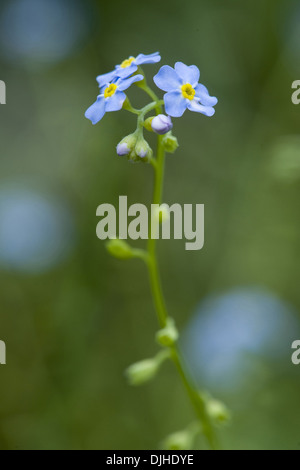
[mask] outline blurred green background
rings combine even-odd
[[[107,72],[130,55],[160,51],[163,64],[173,65],[177,60],[200,67],[202,81],[219,100],[214,118],[189,113],[174,121],[174,133],[180,142],[180,149],[168,158],[164,202],[205,203],[205,247],[201,252],[185,252],[184,241],[159,242],[160,266],[169,309],[189,343],[188,333],[191,319],[206,314],[202,299],[217,298],[222,308],[224,296],[239,296],[238,313],[255,319],[252,345],[259,335],[261,344],[251,349],[251,369],[240,365],[233,370],[230,356],[221,381],[214,377],[213,394],[226,402],[233,412],[232,424],[219,432],[225,449],[299,449],[299,367],[291,365],[291,340],[299,339],[300,303],[299,282],[300,108],[291,103],[291,83],[300,77],[300,9],[297,1],[279,0],[210,0],[133,2],[84,0],[2,0],[0,11],[0,78],[7,84],[7,104],[0,107],[1,170],[0,175],[0,337],[7,345],[7,366],[0,366],[0,449],[157,449],[167,434],[182,429],[195,418],[172,364],[166,364],[155,382],[132,390],[124,378],[124,369],[133,362],[151,356],[157,351],[153,341],[157,326],[145,269],[139,261],[122,263],[108,256],[103,243],[96,238],[96,207],[105,202],[116,204],[120,195],[128,195],[129,203],[150,203],[152,188],[152,167],[145,165],[132,165],[115,154],[115,145],[135,128],[135,118],[123,111],[109,114],[96,128],[83,116],[98,94],[95,76]],[[220,360],[227,352],[221,346],[226,335],[227,344],[236,344],[234,361],[238,362],[247,348],[242,338],[250,320],[246,317],[232,339],[236,324],[230,315],[222,328],[216,328],[215,344],[220,344]],[[197,362],[210,366],[210,356],[187,350],[187,359],[197,376]],[[132,103],[145,103],[141,90],[130,89]],[[150,83],[159,66],[145,66]],[[244,308],[248,291],[252,295],[251,309]],[[198,376],[199,386],[210,387],[211,382]],[[255,289],[272,302],[265,306]],[[272,328],[279,317],[283,327]],[[206,448],[201,437],[196,448]],[[264,343],[276,345],[266,352]]]

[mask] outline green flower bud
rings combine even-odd
[[[106,247],[108,252],[113,256],[119,259],[124,259],[122,260],[134,258],[135,254],[134,251],[130,246],[128,243],[123,240],[117,239],[112,239],[107,242]]]
[[[148,163],[148,158],[143,158],[139,157],[136,153],[134,149],[128,156],[128,160],[133,163]]]
[[[158,370],[158,365],[155,359],[147,359],[140,362],[136,363],[132,365],[127,369],[125,373],[128,379],[129,383],[133,386],[137,386],[147,382],[154,378]]]
[[[193,433],[188,429],[189,430],[180,431],[172,434],[167,437],[164,442],[164,448],[167,450],[190,450],[192,449],[195,437],[194,433]]]
[[[231,416],[229,411],[227,407],[220,401],[213,399],[208,399],[207,402],[206,406],[207,412],[211,419],[217,424],[224,424],[228,422],[230,420]]]
[[[196,436],[199,434],[200,430],[199,423],[192,423],[187,429],[174,433],[168,436],[165,440],[163,444],[165,449],[170,450],[192,450]]]
[[[164,146],[166,152],[170,153],[174,153],[177,149],[179,146],[178,141],[176,137],[172,135],[172,132],[168,132],[163,138],[162,142]]]
[[[164,447],[168,450],[190,450],[192,446],[192,442],[190,436],[186,431],[184,431],[180,432],[174,433],[167,437],[164,443]]]
[[[174,321],[172,318],[169,318],[167,322],[167,323],[166,327],[157,332],[156,337],[156,341],[162,346],[167,347],[171,347],[178,340],[179,336],[179,334]]]
[[[160,367],[164,361],[170,357],[169,351],[162,351],[157,354],[154,358],[148,359],[135,363],[128,368],[125,372],[130,385],[135,386],[141,385],[153,379],[156,375]]]
[[[149,145],[144,138],[140,130],[136,132],[127,136],[118,144],[117,149],[117,154],[120,156],[127,156],[128,160],[135,162],[141,162],[148,163],[153,156],[153,152]]]
[[[129,155],[134,149],[137,141],[137,137],[136,133],[134,133],[127,136],[118,144],[117,149],[117,154],[120,156]]]
[[[150,132],[154,132],[151,125],[154,118],[154,116],[152,116],[145,120],[144,125],[145,128]]]
[[[151,157],[152,159],[153,154],[152,150],[146,140],[142,137],[140,137],[137,142],[135,147],[135,151],[136,155],[142,159],[146,159],[148,162]]]

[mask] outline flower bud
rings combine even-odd
[[[148,359],[135,363],[128,368],[125,372],[130,385],[135,386],[141,385],[149,381],[154,378],[163,362],[169,358],[170,354],[168,350],[163,350],[157,354],[154,358]]]
[[[130,259],[134,257],[134,251],[130,246],[128,243],[123,240],[117,239],[112,239],[107,242],[106,247],[109,253],[116,258],[125,260],[126,259]]]
[[[134,134],[127,135],[118,145],[117,148],[117,154],[120,156],[125,156],[130,154],[130,153],[135,147],[137,141],[137,137],[134,132]]]
[[[136,155],[142,159],[146,158],[146,156],[148,161],[152,156],[153,153],[149,145],[144,138],[140,138],[137,142],[135,147],[135,151]]]
[[[117,147],[117,154],[120,156],[125,156],[129,154],[130,152],[130,150],[127,144],[128,143],[122,142],[124,143],[119,143]]]
[[[156,341],[162,346],[167,347],[171,347],[178,340],[179,334],[174,321],[172,318],[169,318],[167,322],[167,323],[166,327],[157,332],[156,337]]]
[[[207,412],[211,419],[218,424],[223,424],[227,423],[230,419],[230,413],[227,407],[220,401],[213,399],[208,399],[206,406]]]
[[[173,124],[171,119],[170,116],[166,116],[166,115],[161,114],[155,117],[154,117],[151,123],[151,128],[152,126],[153,131],[160,135],[162,135],[166,134],[173,128]]]
[[[133,152],[132,150],[128,156],[128,159],[131,163],[135,163],[140,161],[144,161],[145,160],[141,160],[140,157],[139,158],[135,152],[135,150],[133,150]]]
[[[144,138],[141,131],[137,130],[136,132],[127,136],[118,144],[117,149],[117,154],[120,156],[127,156],[128,160],[132,162],[142,162],[147,163],[153,157],[153,152],[149,145]]]
[[[173,136],[171,132],[168,132],[164,137],[162,142],[164,146],[166,152],[170,153],[174,153],[177,149],[179,146],[177,138],[174,136]]]
[[[197,423],[193,423],[189,425],[186,429],[172,434],[167,437],[164,442],[164,448],[168,450],[188,450],[192,449],[197,435],[201,432],[201,429],[198,421]]]
[[[193,446],[194,436],[188,431],[190,430],[183,430],[185,431],[180,431],[172,434],[167,437],[164,442],[164,448],[168,450],[190,450]]]
[[[144,123],[144,127],[150,132],[153,132],[152,126],[151,125],[154,118],[154,116],[147,118]]]
[[[125,372],[125,373],[131,386],[137,386],[147,382],[154,378],[156,374],[158,369],[158,365],[155,359],[147,359],[140,362],[134,364],[129,367]]]

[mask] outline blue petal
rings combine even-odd
[[[107,87],[108,87],[112,84],[117,84],[120,80],[120,78],[116,76],[115,76],[111,82],[107,83],[103,86],[100,86],[100,95],[104,93]]]
[[[165,109],[167,114],[172,117],[181,117],[185,111],[187,107],[187,100],[183,98],[182,93],[179,91],[175,91],[167,93],[164,97],[165,107]]]
[[[112,97],[106,98],[105,103],[105,111],[108,112],[118,111],[122,109],[124,101],[125,101],[126,97],[125,93],[121,91],[117,90],[115,94]]]
[[[195,87],[197,83],[198,84],[200,77],[200,73],[199,69],[195,66],[194,65],[190,66],[188,66],[181,62],[177,62],[175,65],[175,70],[178,75],[183,81],[184,83],[188,83]]]
[[[157,63],[161,61],[161,57],[159,54],[159,52],[155,52],[157,53],[149,54],[150,55],[139,54],[135,60],[135,62],[137,65],[146,64],[150,64]]]
[[[106,110],[105,99],[103,96],[98,96],[97,101],[86,111],[85,116],[88,119],[95,125],[96,124],[102,119],[105,114]]]
[[[123,68],[121,66],[117,66],[117,67],[115,72],[117,77],[124,79],[130,76],[137,71],[138,68],[136,64],[133,62],[130,66]]]
[[[214,106],[218,103],[218,99],[215,97],[211,97],[207,89],[204,85],[200,84],[198,84],[196,88],[196,97],[200,99],[202,105],[203,104],[205,106]]]
[[[118,89],[121,91],[123,91],[127,89],[134,83],[140,81],[141,81],[145,78],[141,75],[136,75],[134,76],[120,81],[118,85]]]
[[[109,83],[114,79],[116,75],[116,71],[115,71],[102,75],[98,76],[96,79],[99,85],[99,87],[103,87],[105,85]]]
[[[188,109],[195,112],[203,114],[209,117],[211,117],[215,114],[215,110],[213,107],[209,106],[204,106],[202,105],[194,99],[194,100],[189,102],[188,105]]]
[[[179,77],[175,71],[174,69],[167,65],[162,67],[161,68],[156,76],[154,77],[154,81],[158,88],[159,88],[164,91],[169,92],[176,90],[182,86],[183,82]]]

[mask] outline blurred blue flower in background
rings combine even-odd
[[[70,254],[75,242],[75,234],[73,217],[64,202],[32,190],[15,187],[5,186],[0,189],[0,267],[23,272],[43,272],[61,263]]]
[[[19,60],[29,62],[45,64],[59,61],[65,58],[79,45],[86,35],[88,31],[88,20],[83,3],[78,0],[10,0],[3,8],[0,20],[0,41],[3,54],[10,60],[16,62]]]
[[[275,363],[280,370],[280,362],[284,362],[285,367],[291,364],[291,343],[300,336],[300,324],[295,311],[288,305],[274,295],[257,288],[236,289],[224,295],[210,297],[202,302],[185,331],[182,344],[183,351],[194,373],[200,384],[219,390],[230,391],[245,386],[252,382],[263,366],[271,361],[273,365],[272,370],[276,370]]]

